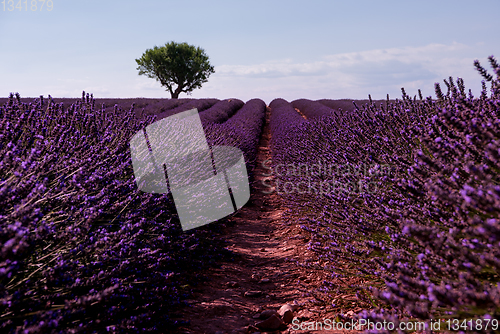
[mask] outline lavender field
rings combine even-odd
[[[171,195],[139,192],[134,178],[129,142],[133,135],[155,121],[197,107],[209,145],[237,146],[244,154],[251,185],[256,183],[257,151],[269,111],[269,169],[274,177],[268,188],[278,195],[285,210],[284,222],[298,225],[309,237],[308,246],[330,279],[323,280],[317,296],[342,317],[348,311],[355,311],[356,317],[379,322],[442,319],[491,320],[490,327],[460,327],[462,332],[497,332],[500,310],[500,66],[491,55],[492,77],[478,62],[474,64],[484,80],[482,94],[476,98],[460,79],[447,78],[445,94],[437,83],[434,97],[408,96],[403,88],[401,99],[382,101],[315,100],[299,99],[288,101],[277,97],[269,105],[257,98],[246,101],[235,99],[98,99],[84,92],[81,99],[23,98],[17,93],[0,100],[0,327],[1,333],[169,333],[187,322],[176,314],[184,308],[194,289],[209,279],[204,271],[235,259],[228,249],[224,227],[235,223],[225,219],[183,233]],[[350,281],[348,292],[356,295],[356,306],[349,305],[341,296],[338,280]],[[306,272],[319,264],[312,262],[296,263]]]

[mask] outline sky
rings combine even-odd
[[[246,101],[253,98],[262,98],[268,105],[274,98],[295,99],[366,99],[370,93],[373,99],[401,98],[401,86],[410,97],[418,94],[419,87],[423,95],[435,98],[434,83],[439,82],[445,93],[447,89],[442,79],[461,77],[475,96],[480,94],[482,78],[472,65],[475,58],[493,75],[487,57],[493,55],[500,61],[500,39],[499,0],[464,1],[460,0],[399,0],[395,1],[373,0],[324,1],[262,0],[185,0],[179,1],[161,0],[92,0],[80,1],[70,0],[34,1],[6,0],[0,3],[0,97],[7,97],[10,92],[19,92],[22,97],[52,96],[57,97],[80,97],[83,90],[99,98],[170,98],[170,93],[156,80],[138,75],[136,60],[148,49],[173,41],[202,47],[216,70],[200,88],[193,91],[191,97],[183,92],[179,97],[206,98],[236,98]]]

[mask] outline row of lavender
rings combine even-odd
[[[102,109],[114,108],[115,106],[120,109],[125,110],[130,109],[131,104],[134,104],[136,117],[144,117],[161,113],[168,110],[175,108],[192,101],[197,101],[198,99],[189,98],[171,99],[136,98],[94,98],[93,94],[89,94],[89,99],[94,105],[94,109],[98,107]],[[63,103],[63,105],[70,105],[75,102],[75,98],[51,98],[57,104]],[[28,103],[33,102],[33,98],[21,97],[19,102]],[[0,105],[3,105],[8,102],[9,98],[4,98],[0,97]],[[217,99],[205,99],[210,100],[218,101]]]
[[[221,111],[214,116],[204,115],[203,113],[199,114],[203,124],[207,123],[204,128],[209,146],[214,146],[216,145],[237,147],[243,152],[249,174],[249,181],[252,182],[255,178],[253,173],[256,162],[258,146],[265,119],[266,105],[264,101],[260,99],[251,99],[244,104],[235,114],[226,121],[222,123],[217,121],[216,117],[222,113]],[[206,123],[209,118],[213,122]]]
[[[67,108],[51,100],[38,99],[31,103],[22,103],[20,96],[12,96],[0,109],[0,246],[0,327],[2,332],[128,332],[164,332],[178,323],[173,316],[177,308],[183,305],[182,300],[189,297],[191,289],[204,280],[199,270],[215,264],[216,259],[232,257],[218,231],[226,223],[208,225],[183,233],[170,194],[151,194],[138,191],[134,180],[128,140],[137,132],[156,120],[158,116],[149,116],[143,119],[134,118],[134,107],[124,110],[116,106],[110,110],[95,108],[95,100],[87,95]],[[245,104],[240,100],[214,101],[199,100],[191,106],[199,108],[211,141],[244,140],[240,147],[248,157],[254,156],[262,125],[264,105],[262,100],[252,100]],[[209,129],[222,130],[217,133]]]
[[[420,100],[408,98],[403,88],[403,98],[395,102],[377,105],[370,103],[351,112],[338,112],[317,101],[296,100],[289,104],[282,100],[275,100],[269,105],[276,118],[271,118],[273,166],[281,186],[280,191],[291,210],[292,218],[301,220],[301,227],[311,233],[310,248],[316,251],[332,273],[331,282],[326,282],[323,291],[333,298],[346,291],[338,286],[344,277],[356,278],[360,285],[350,287],[357,292],[358,302],[366,308],[383,307],[372,312],[362,312],[360,316],[375,321],[390,320],[396,323],[406,317],[423,319],[462,318],[482,318],[483,331],[488,318],[500,319],[500,291],[498,287],[500,263],[500,69],[494,57],[488,57],[497,77],[495,81],[476,61],[476,68],[486,80],[491,82],[491,95],[488,97],[485,81],[480,98],[474,98],[470,90],[466,95],[463,80],[445,80],[449,92],[444,96],[439,85],[434,86],[438,100],[423,99],[419,91]],[[348,306],[339,299],[332,304],[341,312]],[[478,321],[468,331],[479,331]],[[294,106],[306,117],[307,122],[295,111]],[[348,269],[335,263],[351,263]]]

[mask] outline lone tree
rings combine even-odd
[[[203,49],[185,43],[179,44],[173,41],[161,47],[156,46],[152,49],[147,49],[140,59],[135,59],[138,65],[139,75],[145,75],[150,78],[153,78],[160,82],[162,86],[166,86],[171,95],[171,99],[176,99],[182,91],[188,93],[197,88],[201,88],[202,83],[207,82],[210,74],[216,72],[209,62],[209,58]],[[173,84],[177,85],[175,90]]]

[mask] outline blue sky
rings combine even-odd
[[[420,87],[424,96],[434,95],[434,82],[440,82],[445,93],[444,78],[462,77],[475,96],[479,95],[482,77],[473,68],[473,60],[477,59],[492,73],[486,58],[492,54],[500,61],[500,19],[500,0],[463,1],[459,0],[377,1],[358,0],[340,1],[318,1],[268,0],[236,1],[104,0],[52,0],[52,10],[40,9],[42,1],[38,1],[37,12],[31,11],[31,1],[21,3],[22,11],[15,8],[20,0],[14,0],[14,12],[9,10],[9,1],[5,0],[5,6],[0,2],[0,96],[5,97],[11,92],[19,92],[23,98],[50,94],[54,97],[80,97],[83,89],[97,97],[171,97],[156,80],[138,75],[136,60],[145,50],[171,41],[186,42],[204,49],[216,71],[202,87],[192,92],[192,97],[238,98],[245,101],[257,97],[269,104],[272,99],[280,97],[290,100],[299,98],[364,99],[371,93],[373,99],[384,99],[389,92],[391,98],[401,98],[401,86],[412,97]],[[189,97],[184,92],[179,97]]]

